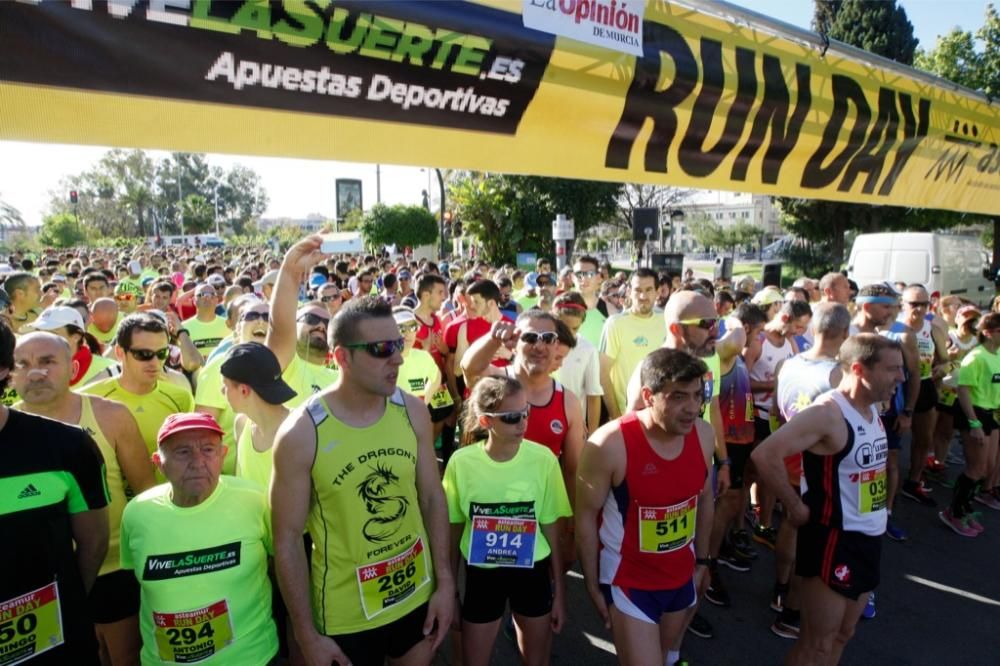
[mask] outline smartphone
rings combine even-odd
[[[322,242],[320,250],[324,254],[363,253],[363,245],[360,233],[356,232],[337,232],[333,233],[321,234]]]

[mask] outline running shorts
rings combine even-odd
[[[855,600],[878,587],[880,576],[881,538],[856,532],[841,530],[817,524],[811,523],[799,528],[797,538],[795,573],[803,577],[818,577],[832,590],[847,598]]]
[[[467,622],[480,624],[496,621],[502,617],[508,602],[512,613],[531,618],[544,616],[552,611],[552,588],[549,558],[545,558],[530,568],[503,567],[489,568],[466,565],[465,592],[462,602],[462,619]]]

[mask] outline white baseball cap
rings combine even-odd
[[[65,306],[54,306],[43,311],[36,320],[24,326],[23,329],[31,331],[51,331],[69,325],[74,326],[81,330],[85,329],[83,318],[77,310],[71,307]]]

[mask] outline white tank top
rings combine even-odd
[[[819,396],[832,388],[829,378],[831,373],[837,365],[837,360],[821,359],[809,359],[799,355],[786,360],[782,366],[779,376],[777,403],[782,416],[786,422],[809,405]]]
[[[846,446],[833,456],[817,455],[807,450],[803,452],[803,473],[801,484],[803,500],[810,510],[810,523],[817,523],[833,528],[879,537],[885,532],[886,522],[887,483],[886,468],[888,450],[886,434],[875,405],[871,405],[866,416],[858,412],[838,390],[832,390],[817,398],[816,403],[831,401],[837,405],[844,418],[848,432]]]
[[[792,344],[786,339],[780,347],[772,344],[765,335],[762,344],[761,355],[749,371],[751,380],[756,381],[769,381],[775,379],[775,370],[778,363],[794,355]],[[773,393],[772,391],[754,391],[753,396],[758,418],[768,419],[770,411]]]

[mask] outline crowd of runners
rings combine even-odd
[[[549,664],[552,637],[567,625],[566,572],[581,573],[595,612],[611,632],[619,661],[638,666],[682,664],[685,634],[711,636],[713,628],[697,611],[700,603],[730,606],[730,592],[764,548],[774,553],[773,593],[759,608],[775,617],[770,631],[789,640],[788,664],[837,664],[860,618],[876,616],[882,538],[907,540],[907,513],[935,510],[949,538],[974,538],[985,530],[984,511],[999,510],[1000,314],[911,283],[855,285],[840,273],[796,280],[791,288],[763,287],[749,277],[716,281],[640,268],[627,273],[584,255],[557,272],[542,258],[531,272],[464,259],[451,262],[321,254],[321,237],[309,235],[279,257],[259,248],[83,250],[9,256],[0,293],[0,526],[7,539],[0,555],[0,664],[204,664],[429,665],[450,631],[453,664],[490,664],[498,635],[511,625],[524,664]],[[950,465],[961,465],[951,491],[941,489]],[[909,466],[901,469],[900,448],[907,443]]]

